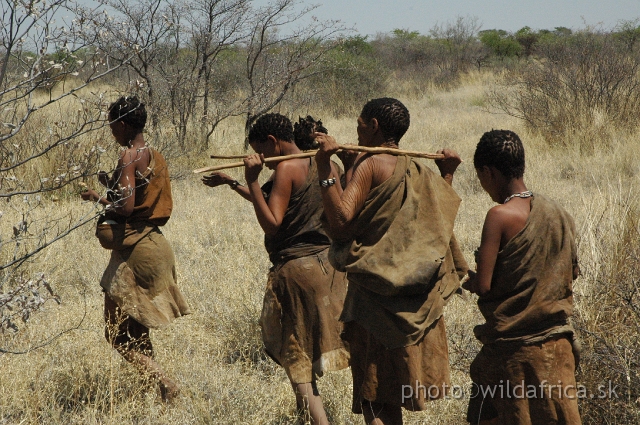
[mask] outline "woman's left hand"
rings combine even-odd
[[[451,149],[442,149],[437,151],[438,154],[443,154],[445,159],[439,159],[435,161],[443,177],[446,175],[453,175],[458,167],[462,162],[462,160],[456,151]]]
[[[245,178],[247,183],[249,184],[254,182],[258,179],[259,175],[262,170],[264,163],[264,155],[253,154],[248,156],[243,160],[245,167]]]

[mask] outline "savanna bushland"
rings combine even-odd
[[[640,332],[640,200],[636,189],[640,176],[640,20],[628,20],[613,28],[485,30],[477,19],[465,16],[433,27],[427,35],[403,29],[370,37],[359,36],[337,22],[315,21],[312,10],[290,0],[279,0],[259,9],[247,0],[105,0],[94,8],[62,0],[3,1],[0,58],[0,424],[160,424],[276,424],[305,423],[296,413],[292,392],[284,372],[263,353],[258,321],[269,263],[252,207],[226,186],[210,189],[190,170],[215,163],[208,154],[245,153],[245,132],[258,115],[272,110],[295,118],[309,114],[321,120],[340,143],[356,143],[355,121],[363,104],[372,97],[399,97],[411,111],[411,126],[399,147],[427,152],[451,146],[465,159],[453,181],[462,201],[455,232],[471,264],[485,214],[493,203],[478,183],[472,163],[473,150],[483,131],[508,128],[520,134],[527,153],[526,186],[558,201],[575,217],[582,274],[574,283],[575,325],[584,347],[577,378],[581,391],[580,407],[584,424],[634,424],[640,422],[639,336]],[[118,152],[105,120],[108,103],[130,93],[143,99],[150,113],[145,139],[167,156],[173,177],[174,213],[164,230],[177,258],[178,282],[195,313],[153,333],[158,360],[182,384],[182,395],[172,407],[161,404],[156,389],[113,351],[103,337],[102,293],[98,283],[109,257],[92,234],[100,207],[79,199],[80,182],[97,188],[97,170],[113,170]],[[407,423],[463,424],[470,387],[468,367],[479,347],[472,328],[482,321],[473,296],[454,297],[445,310],[454,390],[450,399],[433,402],[425,412],[403,414]],[[339,424],[363,423],[361,418],[350,413],[351,377],[348,370],[325,375],[318,384],[331,422]],[[243,182],[241,168],[229,172]]]

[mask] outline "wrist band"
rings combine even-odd
[[[229,184],[232,189],[236,189],[241,184],[236,180],[234,181]]]
[[[329,187],[335,184],[336,182],[336,178],[329,178],[331,179],[321,180],[319,182],[320,186],[323,187]]]

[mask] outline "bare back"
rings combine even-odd
[[[483,228],[480,247],[476,258],[477,266],[477,277],[476,290],[478,294],[482,295],[490,290],[492,277],[499,251],[515,236],[524,228],[530,215],[531,205],[531,198],[515,198],[504,204],[498,205],[490,209],[486,216]]]
[[[341,198],[344,209],[345,218],[349,222],[360,212],[371,190],[379,186],[393,175],[397,162],[397,156],[387,154],[365,155],[360,156],[356,161],[353,171],[353,175],[343,193]]]
[[[500,217],[502,221],[502,228],[500,244],[500,250],[516,235],[525,227],[531,209],[530,198],[515,198],[506,203],[493,208],[498,209],[501,211]]]
[[[311,160],[308,158],[301,158],[297,159],[292,159],[284,162],[288,163],[286,167],[277,167],[271,178],[274,182],[274,186],[277,180],[282,179],[286,179],[291,186],[291,194],[296,193],[304,184],[307,178],[309,172]],[[279,169],[281,173],[277,173]],[[286,176],[282,175],[286,173]]]

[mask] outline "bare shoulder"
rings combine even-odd
[[[485,227],[490,227],[494,229],[502,227],[502,224],[508,221],[510,213],[508,209],[504,209],[505,205],[497,205],[488,210],[485,219]]]
[[[496,219],[502,219],[506,216],[508,216],[510,212],[508,206],[505,204],[498,204],[500,205],[496,205],[489,209],[487,213],[487,218]]]
[[[498,222],[507,223],[516,220],[522,216],[522,209],[517,207],[515,203],[508,203],[494,206],[487,212],[486,220]]]
[[[290,173],[305,172],[309,167],[309,160],[305,158],[300,159],[292,159],[279,162],[276,166],[275,171],[279,173]]]
[[[529,215],[530,207],[529,200],[519,200],[515,202],[511,201],[505,204],[495,206],[488,211],[485,221],[485,228],[489,231],[501,233],[501,247],[505,244],[525,227]]]
[[[354,164],[353,171],[353,176],[360,176],[367,175],[371,176],[375,167],[375,162],[376,160],[375,155],[367,154],[359,155]]]
[[[274,181],[293,181],[304,180],[306,177],[309,169],[308,160],[306,159],[295,159],[283,161],[278,163],[272,176]]]
[[[373,170],[381,170],[389,168],[394,168],[397,161],[397,157],[393,155],[385,154],[365,154],[358,157],[355,164],[354,169],[361,167],[366,168]]]
[[[119,166],[122,167],[126,166],[126,165],[131,163],[133,158],[131,156],[131,149],[124,149],[120,151],[119,156]]]

